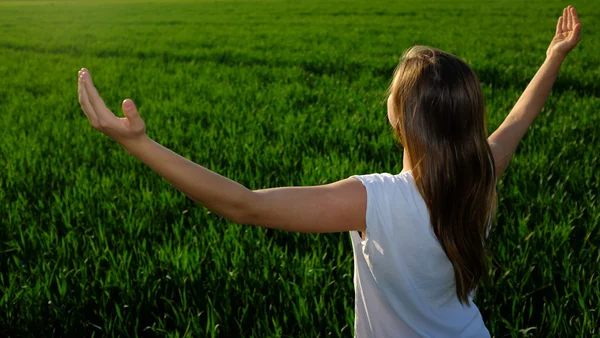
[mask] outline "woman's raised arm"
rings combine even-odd
[[[560,68],[568,53],[576,46],[580,39],[581,26],[575,7],[569,6],[563,10],[563,14],[558,20],[555,35],[547,51],[547,57],[505,120],[495,132],[490,136],[488,140],[493,153],[496,166],[496,176],[500,177],[508,166],[519,143],[547,100]]]
[[[331,232],[341,232],[355,230],[364,231],[366,211],[366,191],[361,182],[355,179],[347,179],[327,185],[308,187],[287,187],[252,191],[240,184],[207,169],[175,153],[152,140],[146,135],[145,126],[132,101],[128,99],[123,102],[124,118],[118,118],[107,108],[94,86],[90,74],[85,68],[79,72],[78,87],[79,101],[84,112],[93,126],[122,145],[126,151],[143,162],[193,200],[203,205],[213,212],[237,223],[251,224],[289,231],[318,233]]]

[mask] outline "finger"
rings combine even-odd
[[[575,44],[580,41],[581,31],[581,24],[579,23],[577,23],[574,28],[573,31],[569,37],[569,41],[570,41]]]
[[[572,6],[571,11],[573,22],[573,24],[576,25],[580,23],[580,21],[576,10],[574,6],[573,8]]]
[[[563,15],[562,30],[563,32],[568,30],[567,25],[568,15],[566,7],[564,10],[563,8]]]
[[[82,109],[85,114],[92,125],[92,126],[96,127],[97,123],[97,117],[89,99],[89,98],[82,82],[83,80],[81,75],[79,75],[78,82],[78,92],[79,102]]]
[[[558,20],[557,26],[556,29],[556,34],[562,34],[563,30],[562,28],[563,24],[563,16],[560,16]]]
[[[572,17],[571,10],[571,6],[567,6],[566,10],[567,12],[567,30],[570,31],[573,29]]]
[[[82,78],[85,89],[98,119],[102,120],[106,119],[107,120],[115,116],[111,114],[94,86],[94,85],[88,70],[84,69],[82,73]]]
[[[84,68],[81,73],[82,79],[83,84],[89,98],[95,110],[99,110],[102,106],[104,104],[97,91],[94,85],[90,74],[88,70]]]
[[[131,99],[127,99],[123,101],[122,105],[122,109],[126,117],[130,122],[133,126],[135,126],[142,122],[142,120],[139,114],[135,105]]]

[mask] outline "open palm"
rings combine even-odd
[[[556,33],[547,51],[547,55],[556,54],[564,57],[576,46],[580,39],[581,31],[581,24],[578,17],[576,9],[571,6],[569,6],[563,10],[563,15],[558,20],[556,29]]]
[[[88,70],[84,68],[78,72],[78,94],[81,107],[93,127],[122,144],[141,138],[145,135],[145,124],[139,115],[135,106],[131,100],[127,99],[123,101],[122,108],[125,114],[125,118],[119,118],[109,110],[95,88]]]

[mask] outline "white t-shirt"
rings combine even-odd
[[[490,337],[479,310],[472,301],[474,290],[470,295],[470,308],[459,302],[456,293],[453,268],[432,229],[427,207],[416,186],[411,171],[393,175],[387,173],[353,176],[361,181],[366,188],[367,196],[366,221],[366,239],[362,240],[358,232],[351,231],[354,259],[355,311],[355,337],[361,338],[372,337],[431,337],[435,338],[452,337]]]

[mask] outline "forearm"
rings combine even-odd
[[[494,154],[498,176],[506,169],[519,143],[532,123],[535,119],[548,98],[564,58],[563,56],[548,56],[531,81],[505,120],[500,126],[489,138],[489,142]]]
[[[140,160],[190,198],[206,207],[213,212],[240,224],[244,221],[253,192],[242,185],[186,159],[145,136],[140,140],[133,143],[123,145],[126,151]]]

